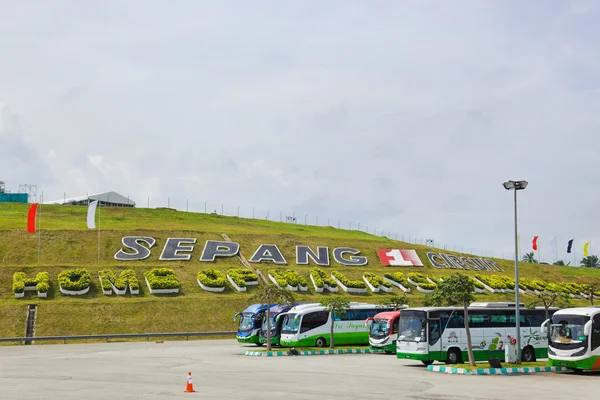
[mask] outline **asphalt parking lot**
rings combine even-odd
[[[577,375],[571,373],[510,376],[454,376],[426,371],[422,364],[398,359],[384,354],[280,357],[274,358],[241,356],[242,350],[254,348],[241,346],[232,340],[186,342],[43,345],[0,347],[0,399],[120,399],[167,399],[177,397],[215,399],[344,399],[352,398],[369,399],[512,399],[552,399],[585,398],[594,393],[600,383],[600,373]],[[195,393],[184,393],[188,371],[192,373]]]

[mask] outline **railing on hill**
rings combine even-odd
[[[152,338],[181,337],[185,337],[187,341],[191,337],[225,336],[231,336],[237,333],[234,331],[226,331],[222,332],[180,332],[158,333],[126,334],[112,334],[90,335],[66,336],[50,336],[30,337],[0,338],[0,343],[20,342],[22,345],[24,342],[49,341],[62,341],[66,344],[68,340],[94,340],[105,339],[107,343],[112,339],[121,339],[144,338],[148,341]]]

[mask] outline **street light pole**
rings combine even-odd
[[[517,364],[521,364],[521,354],[520,309],[519,277],[519,272],[518,235],[517,202],[517,190],[523,190],[527,187],[528,183],[527,181],[508,181],[502,185],[508,190],[514,190],[514,228],[515,250],[515,315],[516,319],[515,323],[516,327],[516,340],[517,360]]]

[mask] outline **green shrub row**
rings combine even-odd
[[[228,270],[227,274],[234,282],[237,286],[241,288],[246,287],[246,282],[257,281],[258,279],[257,275],[249,269],[243,268],[233,268]]]
[[[124,270],[118,275],[113,271],[107,269],[99,271],[99,276],[103,289],[107,290],[111,290],[111,283],[119,290],[125,290],[129,284],[130,290],[135,291],[139,289],[139,282],[136,275],[134,271],[130,269]]]
[[[174,271],[168,268],[153,268],[153,269],[144,273],[145,276],[151,289],[173,289],[180,288],[180,283],[176,277]]]
[[[22,293],[25,291],[25,287],[31,287],[35,286],[37,291],[40,293],[47,293],[49,289],[50,285],[50,280],[48,272],[40,272],[36,274],[35,278],[30,278],[23,272],[15,272],[13,275],[13,293]]]
[[[285,287],[288,285],[292,287],[296,287],[300,286],[305,287],[307,286],[307,282],[305,278],[300,275],[297,271],[293,270],[282,271],[273,269],[267,272],[277,281],[277,284],[281,287]]]
[[[425,290],[433,290],[436,288],[436,284],[428,282],[424,282],[424,283],[419,282],[418,287]]]
[[[61,288],[65,290],[76,291],[80,291],[88,288],[91,284],[92,279],[89,271],[83,268],[78,268],[80,269],[65,270],[58,274],[58,281]]]
[[[474,276],[480,281],[491,288],[497,290],[514,290],[515,286],[515,282],[514,279],[504,276],[496,275],[486,276],[479,274]]]
[[[323,269],[315,267],[310,269],[310,273],[312,276],[314,283],[317,288],[324,288],[325,285],[328,285],[330,287],[337,287],[337,283],[332,279],[328,275]]]
[[[227,279],[224,273],[218,270],[212,268],[208,268],[203,270],[198,273],[197,278],[204,286],[214,288],[220,288],[225,287]]]
[[[337,271],[333,271],[331,275],[333,276],[345,286],[348,288],[351,288],[362,289],[366,288],[366,284],[361,280],[351,280],[344,276],[344,275]]]
[[[383,286],[387,288],[391,288],[392,286],[390,283],[386,281],[381,277],[373,273],[369,272],[365,272],[363,276],[364,276],[367,281],[374,287],[377,288],[381,286]]]
[[[429,282],[425,276],[426,275],[424,275],[420,273],[414,273],[414,272],[408,274],[408,278],[412,281],[418,284],[423,283],[429,283]]]
[[[393,273],[386,273],[385,272],[384,277],[400,284],[404,287],[408,289],[410,285],[402,272],[395,272]]]

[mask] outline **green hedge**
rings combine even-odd
[[[408,278],[412,281],[418,284],[423,283],[429,283],[429,282],[425,276],[426,275],[424,275],[420,273],[414,273],[414,272],[408,274]]]
[[[402,272],[396,272],[394,273],[386,273],[385,272],[384,277],[400,284],[404,287],[408,289],[410,285]]]
[[[294,270],[290,270],[284,271],[272,269],[267,272],[277,281],[277,282],[280,287],[285,287],[288,285],[292,287],[296,287],[300,286],[305,287],[307,286],[307,280],[301,276],[298,272]]]
[[[369,272],[365,272],[363,276],[373,287],[378,288],[379,286],[383,286],[387,288],[391,288],[392,285],[381,277],[373,273]]]
[[[227,279],[224,273],[218,270],[212,268],[208,268],[199,272],[197,276],[198,281],[200,281],[204,286],[212,288],[221,288],[226,286]]]
[[[342,284],[348,288],[353,288],[362,289],[366,288],[366,284],[361,280],[351,280],[344,276],[344,275],[337,271],[332,271],[332,275],[339,280]]]
[[[30,278],[23,272],[15,272],[13,275],[13,293],[23,293],[26,287],[31,287],[35,286],[37,291],[40,293],[47,293],[49,289],[50,285],[50,280],[48,272],[40,272],[36,274],[35,278]]]
[[[157,289],[173,289],[180,288],[180,283],[176,277],[174,271],[168,268],[155,268],[151,270],[144,273],[145,276],[148,281],[150,288],[154,290]]]
[[[317,288],[324,288],[325,284],[332,288],[337,287],[337,283],[332,279],[328,275],[323,269],[316,267],[310,268],[310,274],[312,275],[314,283]]]
[[[246,282],[255,281],[259,280],[256,274],[250,270],[245,268],[232,268],[228,270],[227,274],[234,282],[237,286],[241,288],[246,287]]]
[[[58,274],[58,281],[61,288],[65,290],[76,291],[80,291],[88,288],[91,284],[92,279],[89,271],[83,268],[77,269],[65,270]]]
[[[424,283],[419,283],[418,287],[425,290],[435,290],[436,286],[434,283],[426,282]]]
[[[100,279],[102,285],[105,290],[111,290],[111,283],[119,290],[126,290],[129,284],[130,290],[135,291],[139,289],[139,282],[136,275],[134,271],[130,269],[124,270],[117,276],[115,272],[107,269],[99,271],[99,275]]]

